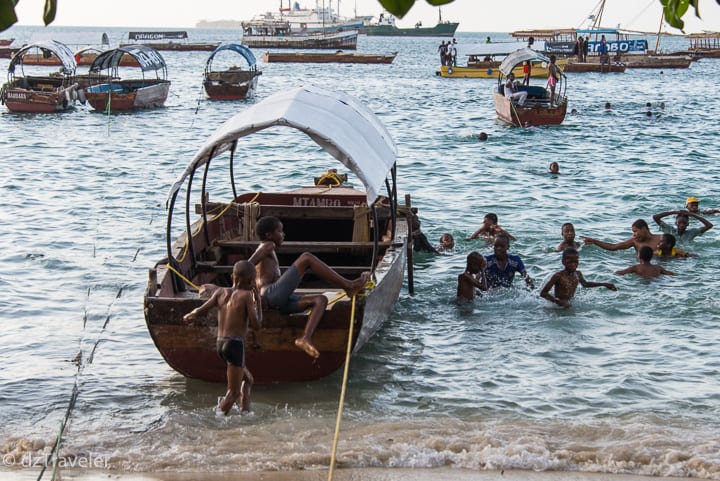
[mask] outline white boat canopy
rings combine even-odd
[[[213,158],[232,148],[235,139],[275,126],[285,126],[297,129],[305,133],[324,149],[354,173],[365,186],[368,205],[376,200],[388,174],[396,161],[397,149],[389,133],[376,115],[356,98],[341,92],[327,90],[314,86],[307,86],[277,93],[235,115],[218,128],[198,151],[189,165],[170,189],[169,198],[173,197],[190,174]]]
[[[533,60],[546,62],[550,63],[550,59],[546,56],[532,49],[525,47],[510,54],[503,60],[498,69],[506,76],[511,73],[514,67],[528,60],[533,61]]]
[[[505,56],[516,51],[525,44],[522,42],[515,41],[511,42],[480,43],[470,44],[457,44],[458,57],[475,56],[479,57],[490,56]],[[533,44],[536,50],[542,51],[545,47],[545,42],[537,41]]]

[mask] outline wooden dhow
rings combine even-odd
[[[157,349],[172,368],[187,377],[217,382],[225,381],[226,366],[216,354],[217,319],[213,313],[189,326],[182,322],[183,315],[202,304],[198,287],[208,283],[229,287],[229,272],[236,261],[249,258],[259,243],[253,230],[259,216],[275,216],[282,221],[286,237],[277,252],[281,269],[285,269],[303,252],[311,252],[348,279],[358,278],[362,272],[371,271],[374,284],[356,302],[352,340],[353,353],[362,348],[390,315],[403,283],[408,245],[408,220],[397,217],[396,148],[387,130],[368,108],[349,95],[313,87],[302,87],[274,94],[226,121],[201,147],[169,191],[165,257],[151,269],[144,298],[146,324]],[[344,364],[351,322],[352,302],[341,291],[307,273],[296,294],[324,294],[331,300],[312,338],[321,355],[315,360],[295,346],[294,340],[305,327],[306,314],[286,315],[275,309],[264,310],[262,330],[250,331],[245,341],[247,366],[258,383],[309,381],[331,374]],[[273,192],[280,180],[267,178],[261,167],[235,165],[237,159],[253,158],[240,154],[248,141],[241,138],[275,126],[288,127],[303,132],[351,171],[364,190],[345,185],[340,176],[330,171],[310,186]],[[216,173],[228,177],[224,190],[231,194],[226,202],[209,202],[207,185],[218,186]],[[291,162],[298,136],[289,132],[288,154],[282,161]],[[173,221],[184,218],[183,232],[175,237]],[[237,193],[238,185],[257,186],[261,191]],[[175,212],[177,206],[184,206],[184,217]],[[384,185],[386,196],[379,195]]]
[[[386,54],[360,53],[358,52],[346,52],[339,50],[335,52],[271,52],[267,51],[262,54],[264,63],[350,63],[373,64],[388,64],[392,63],[397,55],[397,52]]]
[[[243,99],[253,94],[257,86],[258,78],[262,73],[257,67],[256,58],[250,49],[240,44],[224,44],[215,49],[207,59],[203,77],[203,86],[208,98],[218,100],[236,100]],[[241,56],[247,64],[247,68],[233,67],[223,70],[213,70],[213,63],[220,52],[232,52]]]
[[[10,112],[57,112],[69,109],[78,97],[77,90],[77,85],[73,80],[77,68],[72,52],[68,46],[55,40],[50,40],[31,43],[21,48],[10,61],[8,68],[8,82],[1,87],[0,98]],[[46,72],[42,71],[32,74],[24,72],[24,59],[27,54],[56,58],[61,66],[60,71]],[[35,67],[42,70],[45,66]]]

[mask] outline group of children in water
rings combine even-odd
[[[657,264],[652,263],[653,256],[661,258],[686,258],[694,255],[676,246],[677,240],[685,244],[714,226],[699,214],[720,214],[720,209],[699,210],[699,199],[691,197],[686,200],[686,208],[654,214],[653,219],[663,233],[651,234],[648,224],[641,218],[632,224],[632,237],[618,243],[610,243],[583,236],[582,240],[585,245],[593,245],[611,251],[635,248],[637,255],[638,263],[617,271],[616,275],[635,274],[648,279],[664,275],[674,275],[674,273]],[[515,238],[499,225],[496,214],[491,213],[486,215],[480,228],[471,235],[470,239],[481,237],[493,242],[494,253],[487,256],[472,251],[468,256],[465,271],[458,276],[457,295],[458,302],[471,301],[483,291],[499,287],[508,287],[512,285],[514,273],[520,274],[532,290],[534,286],[520,257],[508,254],[509,242]],[[578,269],[580,243],[575,240],[575,230],[572,223],[564,223],[561,229],[562,240],[556,250],[562,253],[562,270],[555,272],[541,290],[540,296],[563,307],[569,307],[578,285],[585,287],[603,287],[615,291],[617,286],[608,282],[588,282]],[[669,225],[662,218],[675,215],[675,225]],[[701,227],[689,227],[691,217],[700,222]]]

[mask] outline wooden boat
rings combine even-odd
[[[267,51],[263,53],[263,62],[268,63],[278,62],[293,63],[351,63],[374,64],[389,64],[393,62],[397,54],[397,51],[390,54],[380,54],[349,52],[338,51],[332,53],[316,52],[269,52]]]
[[[14,55],[20,50],[20,47],[4,46],[0,46],[0,58],[5,58],[10,59]]]
[[[203,80],[203,84],[207,97],[218,100],[234,100],[243,99],[253,94],[257,84],[258,78],[262,73],[257,67],[255,56],[249,48],[238,44],[226,44],[219,47],[212,52],[206,63]],[[243,57],[248,65],[247,69],[235,67],[220,71],[212,71],[213,61],[218,54],[225,51],[237,53]]]
[[[306,49],[334,49],[355,50],[357,46],[358,30],[340,30],[329,32],[298,32],[292,30],[289,23],[285,21],[259,22],[243,22],[243,34],[241,43],[246,46],[254,48],[283,48]]]
[[[506,123],[517,126],[524,126],[557,125],[563,122],[567,108],[567,98],[565,94],[567,82],[566,77],[562,74],[555,93],[556,98],[551,101],[548,89],[542,86],[519,86],[518,89],[528,92],[528,97],[523,106],[519,106],[515,101],[505,97],[504,92],[505,77],[513,71],[514,67],[528,60],[538,60],[550,63],[549,58],[527,47],[508,55],[502,63],[500,67],[501,74],[498,78],[498,85],[494,92],[495,109],[499,119]]]
[[[119,47],[126,47],[141,44],[147,45],[156,50],[167,51],[212,51],[220,45],[220,42],[188,42],[188,35],[187,31],[156,31],[152,32],[128,32],[128,38],[129,42],[124,43],[120,43]]]
[[[167,78],[167,70],[165,62],[160,53],[150,47],[143,45],[133,45],[105,51],[96,57],[89,70],[89,74],[107,73],[105,82],[88,86],[84,90],[84,94],[93,109],[100,111],[124,111],[134,109],[157,107],[163,106],[169,93],[170,82]],[[124,55],[135,59],[142,74],[142,78],[128,79],[123,79],[118,70]],[[146,72],[154,72],[155,78],[146,78]]]
[[[573,60],[569,60],[561,69],[566,73],[587,73],[591,72],[602,73],[621,73],[625,72],[627,65],[623,63],[619,63],[613,62],[609,63],[591,62],[577,62]]]
[[[691,54],[700,58],[720,58],[720,32],[704,32],[686,35],[689,41],[689,47],[687,51],[682,53],[687,54]]]
[[[423,27],[419,21],[413,28],[401,28],[397,27],[395,18],[393,15],[381,13],[378,18],[378,22],[370,22],[365,24],[364,29],[367,36],[400,36],[423,37],[453,37],[459,25],[457,22],[453,22],[443,21],[439,10],[440,17],[438,23],[432,27]]]
[[[503,59],[513,52],[517,51],[519,47],[519,42],[503,42],[499,43],[482,43],[458,46],[458,57],[466,58],[466,65],[460,66],[441,66],[436,75],[447,78],[497,78],[500,73],[499,68]],[[548,74],[547,63],[535,59],[531,64],[531,78],[547,78]],[[523,78],[523,64],[514,67],[513,73],[519,78]],[[556,64],[562,68],[568,61],[567,59],[559,59]]]
[[[31,43],[21,48],[11,60],[8,67],[8,81],[2,88],[0,99],[11,112],[54,112],[68,110],[77,98],[77,85],[72,80],[76,70],[76,66],[72,51],[65,44],[52,40]],[[35,75],[25,74],[24,63],[24,58],[29,53],[41,52],[37,55],[50,57],[54,56],[59,59],[62,65],[60,72],[39,72]],[[18,77],[15,72],[17,67],[24,75]]]
[[[396,148],[387,130],[370,110],[351,96],[314,87],[304,87],[274,94],[226,121],[203,145],[170,190],[168,201],[166,256],[151,269],[144,299],[146,325],[156,346],[169,366],[187,377],[223,383],[226,367],[216,353],[217,322],[214,313],[188,327],[181,317],[203,303],[196,288],[206,283],[229,286],[228,273],[236,261],[249,258],[259,243],[254,234],[254,225],[259,216],[273,215],[283,222],[286,239],[277,251],[282,270],[292,263],[301,252],[310,251],[350,280],[358,277],[362,272],[371,270],[374,286],[356,300],[352,348],[355,353],[375,334],[392,310],[402,286],[408,246],[408,223],[397,218]],[[309,381],[331,374],[344,364],[351,318],[351,301],[330,285],[306,275],[296,294],[325,294],[333,299],[312,338],[321,355],[315,360],[295,346],[293,341],[304,328],[306,314],[285,315],[273,309],[263,311],[263,329],[250,332],[246,342],[246,362],[257,383]],[[340,184],[338,176],[329,170],[328,181],[321,179],[315,185],[276,193],[263,187],[260,192],[237,193],[237,177],[246,185],[277,185],[277,179],[269,179],[249,165],[242,172],[234,166],[239,138],[275,126],[290,127],[303,132],[348,168],[364,187],[364,191]],[[206,184],[215,172],[225,177],[230,172],[228,191],[233,194],[226,203],[209,202]],[[183,233],[173,241],[172,236],[176,204],[185,206]],[[379,195],[383,184],[388,188],[387,198]],[[380,237],[387,232],[391,242],[380,242]],[[197,220],[190,219],[199,212]]]
[[[649,54],[643,56],[633,55],[623,56],[622,59],[628,68],[660,69],[679,68],[689,68],[693,60],[690,55],[657,55]]]
[[[15,39],[13,38],[9,38],[11,39],[0,39],[0,47],[6,47],[10,45],[14,42]]]

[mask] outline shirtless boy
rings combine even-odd
[[[657,247],[656,254],[658,258],[685,258],[692,257],[695,256],[675,246],[676,242],[675,236],[666,232],[663,236]]]
[[[482,255],[477,252],[471,252],[467,257],[466,270],[458,276],[457,297],[458,302],[466,301],[473,301],[479,290],[488,290],[485,276],[486,260]]]
[[[647,279],[659,277],[661,275],[674,275],[674,273],[665,269],[661,265],[652,264],[651,261],[653,254],[653,250],[647,246],[643,246],[639,251],[639,259],[640,263],[615,272],[618,275],[624,275],[630,273],[634,273]]]
[[[250,392],[254,380],[249,370],[245,367],[244,340],[246,338],[249,324],[255,329],[261,329],[262,311],[259,295],[255,285],[255,267],[247,261],[238,261],[232,268],[233,288],[215,288],[209,300],[183,317],[184,322],[190,324],[199,317],[205,315],[213,307],[218,307],[217,351],[219,356],[227,365],[227,392],[218,407],[226,416],[239,397],[242,411],[250,411]]]
[[[662,236],[661,234],[654,234],[650,232],[647,222],[642,219],[638,219],[632,225],[632,236],[624,241],[617,243],[610,243],[602,241],[589,237],[581,236],[585,245],[595,245],[606,250],[614,251],[627,249],[634,247],[638,255],[640,249],[645,246],[649,247],[651,251],[656,248]]]
[[[285,236],[282,223],[278,218],[267,216],[259,219],[256,225],[256,233],[262,241],[249,260],[257,269],[256,283],[262,298],[270,308],[277,309],[286,314],[304,311],[311,308],[303,335],[295,340],[295,345],[313,358],[318,358],[320,353],[312,343],[311,338],[327,307],[327,298],[321,294],[299,296],[293,293],[299,285],[306,271],[311,270],[313,274],[343,289],[350,298],[362,291],[370,277],[370,272],[364,272],[355,280],[346,279],[333,270],[326,264],[309,252],[302,253],[289,268],[281,275],[276,249],[281,246]]]
[[[563,252],[566,248],[570,248],[579,249],[580,245],[575,239],[575,231],[573,223],[564,223],[561,228],[561,235],[563,240],[557,247],[557,252]]]
[[[474,239],[481,236],[492,242],[497,235],[505,235],[510,240],[517,240],[501,227],[498,224],[498,216],[494,213],[489,213],[484,216],[482,226],[470,236],[470,239]]]
[[[566,308],[571,306],[570,301],[573,297],[579,284],[586,288],[595,287],[605,287],[610,290],[614,291],[618,290],[613,283],[592,282],[586,281],[581,272],[577,270],[579,263],[579,252],[574,248],[569,247],[563,250],[562,259],[562,263],[565,269],[555,273],[541,291],[540,296],[554,303]],[[550,290],[554,288],[554,295],[550,294]]]

